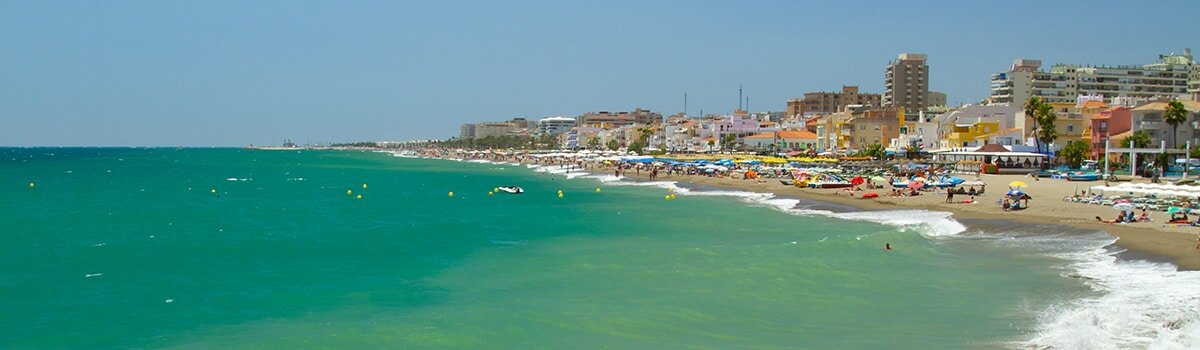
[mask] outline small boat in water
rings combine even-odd
[[[511,194],[521,194],[525,191],[520,187],[516,186],[501,186],[497,188],[501,192]]]

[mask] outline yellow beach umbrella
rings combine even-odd
[[[1017,180],[1019,181],[1014,181],[1010,182],[1009,187],[1016,187],[1018,188],[1023,187],[1027,187],[1028,185],[1022,181]]]

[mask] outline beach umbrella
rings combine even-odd
[[[924,187],[925,186],[925,182],[914,181],[910,181],[912,182],[909,182],[907,187],[911,189],[918,190]]]
[[[1115,209],[1122,212],[1126,211],[1130,211],[1134,210],[1134,205],[1131,203],[1125,202],[1127,203],[1119,203],[1112,206]]]
[[[927,179],[924,177],[923,177],[917,176],[919,177],[915,177],[910,181],[915,182],[925,182]]]
[[[866,181],[863,177],[853,177],[850,182],[852,186],[856,186],[861,185]]]
[[[1009,187],[1020,188],[1029,186],[1027,184],[1022,181],[1021,181],[1017,180],[1019,181],[1014,181],[1010,182]]]
[[[1021,191],[1016,189],[1012,189],[1006,193],[1007,196],[1018,197],[1022,196],[1025,194]]]

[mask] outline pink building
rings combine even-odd
[[[1096,116],[1091,118],[1091,138],[1092,142],[1091,149],[1092,159],[1098,159],[1103,153],[1105,149],[1105,142],[1111,138],[1116,142],[1131,130],[1132,113],[1128,107],[1119,106],[1106,110],[1102,111]],[[1113,147],[1120,146],[1114,143]]]

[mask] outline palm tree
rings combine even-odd
[[[1172,126],[1172,147],[1177,147],[1177,126],[1187,121],[1188,112],[1182,103],[1178,99],[1174,99],[1169,102],[1164,114],[1164,121],[1168,124]]]
[[[727,134],[723,136],[722,140],[723,142],[723,146],[727,147],[728,150],[734,150],[735,146],[734,142],[735,143],[737,136],[733,134]]]
[[[1039,114],[1045,104],[1043,102],[1040,97],[1034,96],[1029,98],[1024,107],[1024,115],[1032,120],[1033,124],[1032,132],[1036,133],[1039,127]],[[1035,144],[1037,148],[1037,152],[1041,154],[1041,149],[1040,138],[1035,137]]]
[[[1055,127],[1056,115],[1052,106],[1048,104],[1040,104],[1034,118],[1039,128],[1039,129],[1035,138],[1042,143],[1047,144],[1047,150],[1049,150],[1049,145],[1055,141],[1058,137],[1056,126]]]

